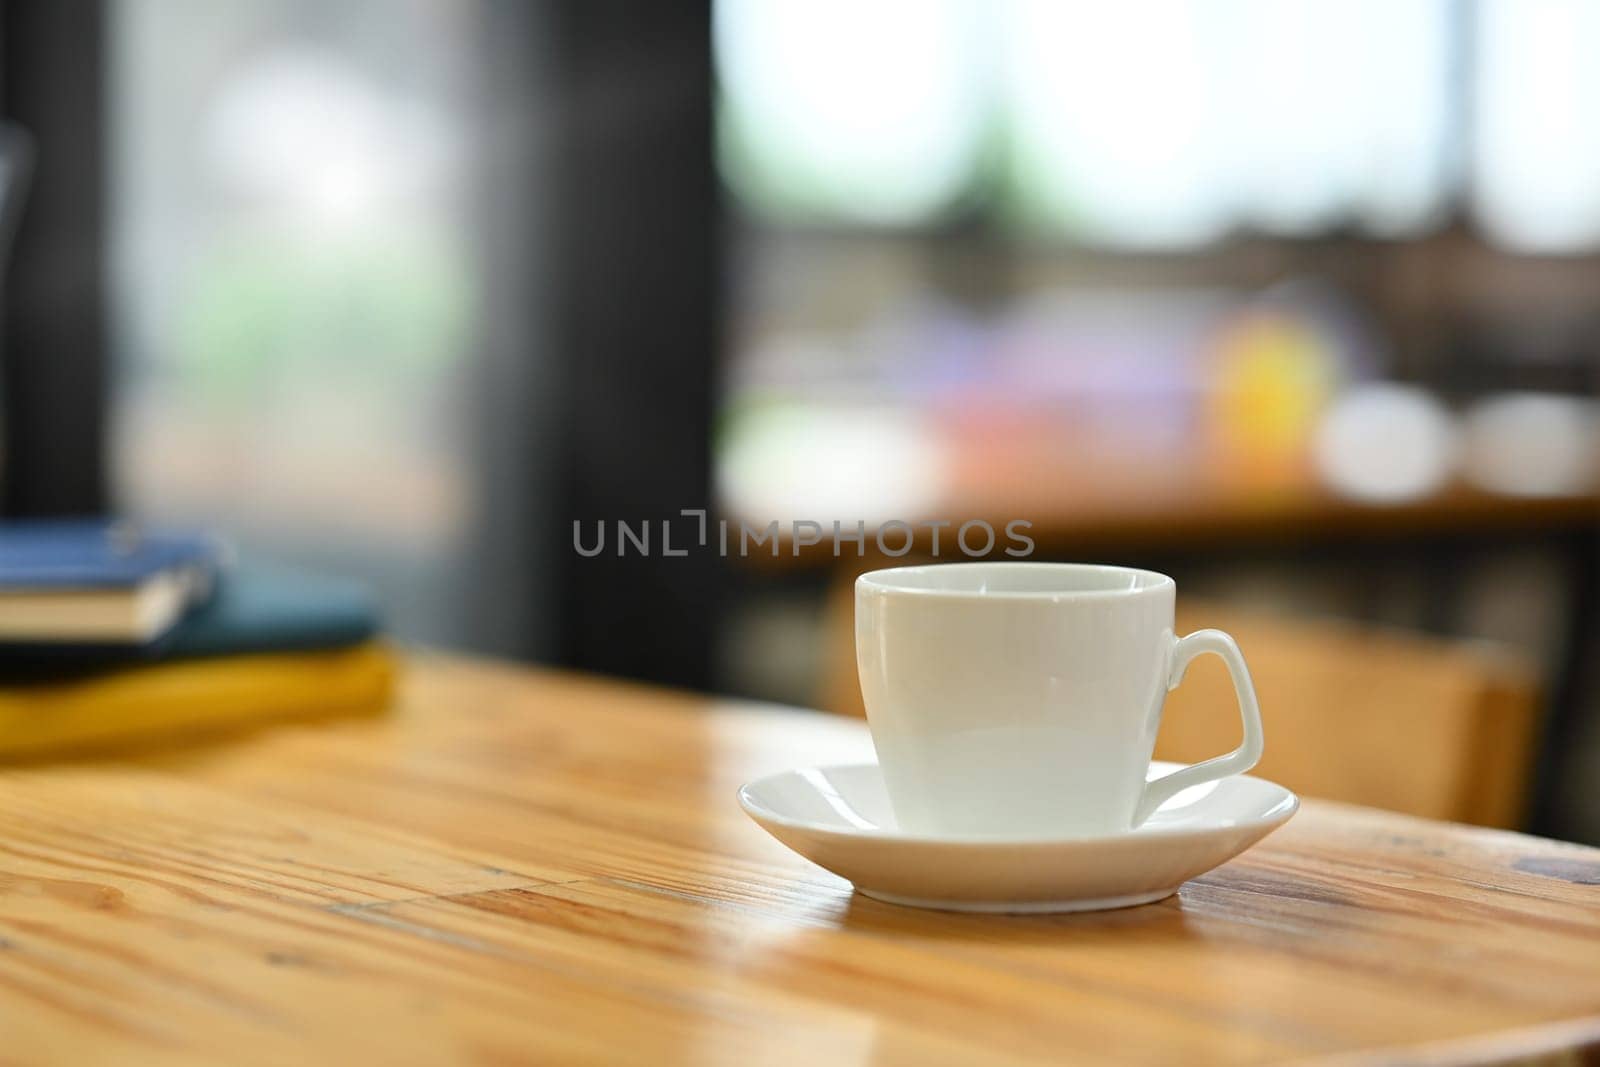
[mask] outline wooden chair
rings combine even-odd
[[[1246,656],[1261,700],[1267,750],[1255,772],[1305,794],[1446,820],[1509,828],[1519,825],[1537,725],[1538,689],[1531,667],[1495,648],[1337,622],[1278,618],[1180,596],[1178,632],[1214,626],[1232,633]],[[1236,746],[1240,729],[1227,673],[1215,657],[1203,657],[1192,665],[1184,684],[1168,696],[1156,757],[1192,763]],[[852,581],[840,580],[829,594],[822,706],[844,714],[864,715],[855,669]]]

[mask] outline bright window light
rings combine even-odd
[[[1516,251],[1553,254],[1580,252],[1600,243],[1600,65],[1595,59],[1600,43],[1600,6],[1586,0],[1487,0],[1480,4],[1477,30],[1479,82],[1475,144],[1473,197],[1476,214],[1492,239]]]
[[[1031,221],[1042,221],[1094,242],[1133,247],[1195,246],[1218,238],[1229,225],[1226,144],[1216,137],[1225,85],[1206,43],[1209,23],[1201,6],[1184,0],[1141,0],[1112,4],[1065,2],[1061,0],[1013,0],[1002,9],[1007,13],[1002,63],[1010,128],[1010,168],[1019,209]]]
[[[725,177],[754,205],[778,215],[888,224],[923,222],[944,212],[970,185],[986,120],[981,8],[962,0],[807,0],[801,3],[764,0],[723,0],[715,8],[715,43],[721,95],[720,149]]]
[[[1386,238],[1421,233],[1444,219],[1461,172],[1462,78],[1454,25],[1463,15],[1449,0],[1124,0],[1115,4],[1084,0],[879,0],[790,3],[785,0],[723,0],[716,7],[716,50],[721,86],[720,140],[723,174],[748,205],[771,216],[804,221],[912,224],[934,220],[968,193],[998,193],[1016,221],[1095,245],[1156,250],[1202,247],[1239,228],[1293,238],[1349,225]]]
[[[1425,227],[1442,214],[1451,177],[1449,8],[1443,0],[1418,0],[1398,4],[1381,0],[1346,0],[1336,5],[1315,0],[1239,0],[1223,5],[1202,5],[1209,24],[1228,30],[1212,38],[1225,48],[1209,60],[1216,69],[1228,72],[1226,109],[1212,118],[1212,130],[1232,164],[1231,187],[1241,221],[1264,232],[1290,236],[1310,235],[1350,220],[1380,235],[1400,235]]]

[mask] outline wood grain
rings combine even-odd
[[[714,701],[629,685],[425,657],[409,670],[400,707],[386,720],[291,726],[179,751],[0,770],[0,1063],[967,1063],[1382,1061],[1405,1055],[1440,1063],[1544,1054],[1600,1042],[1600,851],[1313,801],[1267,842],[1158,905],[1088,916],[990,917],[911,911],[853,896],[846,884],[786,852],[739,813],[732,794],[743,778],[795,764],[864,758],[871,750],[861,723],[842,718]]]

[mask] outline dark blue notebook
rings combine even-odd
[[[348,646],[372,639],[380,630],[376,605],[365,587],[354,581],[317,575],[275,565],[244,562],[222,573],[210,601],[192,613],[151,649],[151,653],[166,657],[208,656],[257,652],[310,650]]]
[[[217,554],[216,542],[204,534],[148,532],[128,522],[86,521],[29,521],[0,523],[0,590],[69,590],[130,588],[170,570],[213,567]]]
[[[0,677],[64,674],[170,659],[348,647],[372,639],[379,631],[378,613],[372,597],[356,582],[313,575],[284,567],[246,562],[225,569],[217,577],[212,595],[157,640],[141,645],[109,644],[0,644]]]

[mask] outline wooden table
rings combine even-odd
[[[791,855],[744,818],[733,799],[742,778],[800,763],[863,758],[870,750],[861,723],[572,677],[426,658],[413,664],[400,709],[386,720],[292,726],[176,751],[0,770],[0,1062],[407,1063],[451,1062],[1010,1063],[1055,1061],[1256,1062],[1301,1058],[1456,1062],[1600,1046],[1600,851],[1315,802],[1258,848],[1153,906],[1085,916],[987,917],[906,910],[853,896],[846,884]]]

